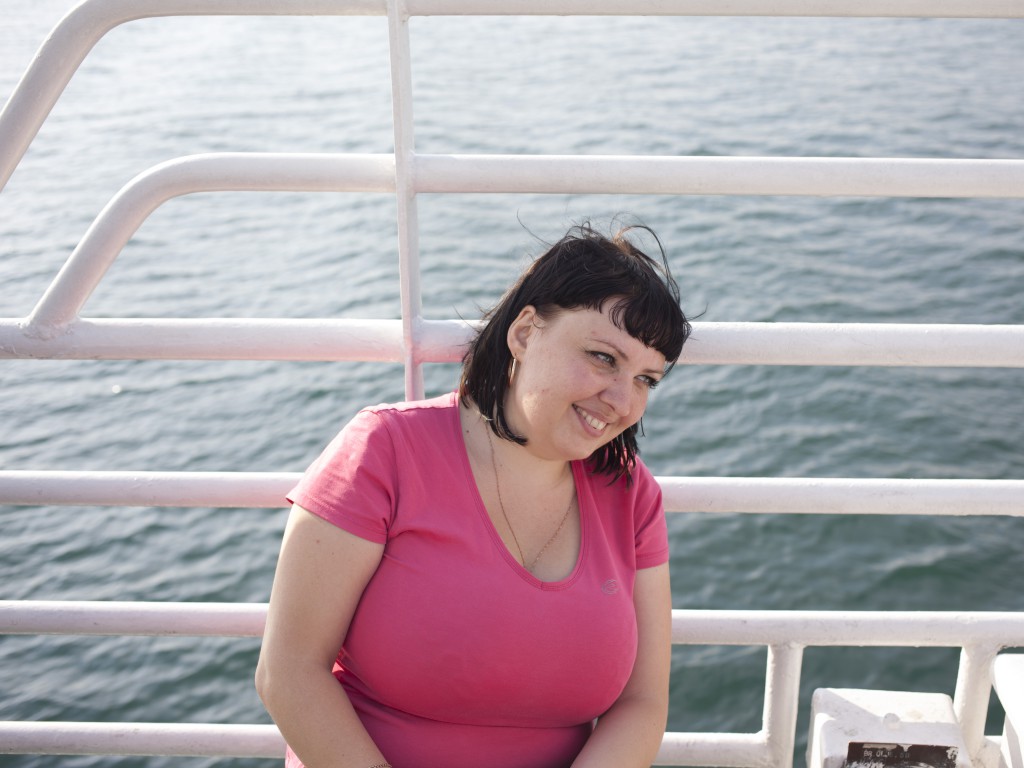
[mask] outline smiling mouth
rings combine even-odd
[[[599,420],[591,416],[575,405],[573,407],[586,423],[594,429],[598,431],[603,431],[607,425],[607,423]]]

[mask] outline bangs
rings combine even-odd
[[[678,303],[663,291],[641,291],[633,295],[624,297],[610,308],[609,317],[614,324],[647,346],[660,352],[666,359],[669,369],[677,361],[690,331],[690,325],[682,316]]]
[[[614,302],[609,311],[610,321],[646,346],[661,352],[670,368],[679,357],[692,328],[681,309],[679,289],[671,274],[664,251],[652,232],[643,227],[633,227],[620,231],[613,239],[604,238],[586,228],[571,232],[552,248],[535,268],[537,278],[534,290],[521,297],[523,304],[534,304],[542,313],[560,309],[585,308],[601,311],[610,300]],[[648,232],[657,244],[662,259],[654,260],[625,236],[638,229]]]

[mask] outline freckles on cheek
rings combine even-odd
[[[555,389],[550,385],[543,384],[535,389],[535,396],[542,398],[546,398],[550,396]]]

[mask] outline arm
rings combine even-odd
[[[669,676],[671,661],[671,593],[668,564],[637,571],[634,593],[638,630],[637,656],[632,673],[622,693],[609,710],[599,718],[597,726],[584,748],[573,763],[573,768],[646,768],[651,765],[661,744],[667,721]]]
[[[332,674],[332,667],[343,642],[356,607],[383,554],[383,545],[361,539],[294,505],[289,517],[274,581],[256,676],[257,691],[290,747],[305,765],[314,768],[329,766],[361,768],[387,763],[359,720],[340,684]]]

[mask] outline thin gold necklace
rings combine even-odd
[[[499,476],[496,462],[494,446],[490,428],[487,423],[483,424],[490,448],[492,467],[495,477],[495,481],[499,505],[504,519],[519,552],[520,561],[526,569],[532,573],[534,568],[546,550],[557,537],[567,521],[575,499],[575,487],[571,493],[568,506],[557,528],[528,566],[523,551],[507,514],[502,496]]]

